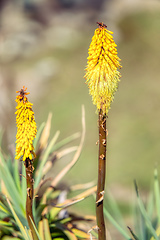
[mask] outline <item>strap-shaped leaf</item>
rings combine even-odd
[[[27,231],[23,225],[22,224],[20,220],[14,210],[8,198],[7,197],[7,201],[10,209],[17,224],[22,234],[22,235],[25,239],[26,240],[30,240],[29,236],[28,235]]]

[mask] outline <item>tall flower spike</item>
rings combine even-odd
[[[26,96],[27,95],[30,93],[24,92],[28,89],[23,87],[20,91],[18,91],[16,92],[20,94],[16,97],[17,107],[16,106],[17,111],[14,113],[17,115],[16,118],[17,127],[16,144],[16,157],[14,158],[19,159],[22,155],[23,157],[23,161],[25,161],[28,157],[31,161],[35,156],[33,144],[33,141],[36,136],[37,130],[36,123],[34,117],[34,113],[32,109],[32,104],[28,100]]]
[[[102,110],[103,114],[107,115],[110,108],[111,103],[114,99],[114,95],[117,89],[120,76],[118,69],[121,68],[120,62],[119,64],[120,59],[117,55],[116,45],[111,34],[113,34],[113,32],[107,30],[105,24],[97,22],[99,26],[95,31],[92,41],[90,45],[88,53],[89,53],[85,77],[89,88],[89,92],[92,97],[93,102],[97,107],[98,111]]]

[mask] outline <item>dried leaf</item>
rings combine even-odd
[[[52,113],[49,113],[47,121],[41,136],[39,143],[39,148],[42,149],[46,148],[47,144],[48,144],[48,140],[50,133],[51,125]]]
[[[53,188],[59,183],[59,182],[66,174],[74,165],[77,161],[81,153],[82,147],[84,142],[85,132],[85,113],[84,106],[82,106],[82,132],[80,144],[78,147],[77,151],[74,156],[71,162],[60,172],[52,182],[50,188],[49,187],[44,195],[47,195],[51,193]]]
[[[63,203],[57,205],[53,205],[57,208],[65,208],[74,204],[82,200],[92,194],[97,190],[97,186],[95,186],[91,188],[78,195],[77,196],[70,199],[65,200]]]
[[[93,181],[88,183],[82,184],[77,184],[70,187],[71,190],[74,191],[78,190],[87,189],[93,186],[95,184]]]

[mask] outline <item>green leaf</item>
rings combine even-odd
[[[66,236],[71,240],[78,240],[76,236],[74,235],[75,234],[70,231],[68,230],[63,230]]]
[[[90,238],[89,234],[85,233],[85,232],[75,228],[72,228],[72,231],[78,239],[90,239]]]
[[[20,197],[20,193],[19,193],[14,181],[14,180],[9,170],[5,160],[4,159],[2,154],[0,151],[0,156],[1,160],[0,165],[0,176],[3,181],[5,184],[6,190],[7,188],[7,193],[10,198],[14,204],[18,213],[24,216],[25,210],[25,203],[24,203],[22,198]]]
[[[3,226],[12,227],[13,225],[9,222],[4,221],[0,220],[0,227]]]
[[[5,236],[1,239],[4,240],[20,240],[22,239],[18,238],[7,236]]]
[[[147,200],[146,208],[148,215],[148,216],[151,220],[155,210],[154,208],[155,208],[154,204],[155,206],[153,193],[150,193],[148,197],[148,202]]]
[[[1,202],[0,203],[0,210],[5,213],[9,215],[10,213],[5,205]]]
[[[46,206],[45,204],[40,204],[39,202],[39,204],[35,210],[35,216],[34,217],[36,225],[38,225],[39,221],[40,221],[42,212]]]
[[[104,215],[115,227],[125,238],[125,239],[130,240],[132,239],[130,237],[126,232],[115,220],[107,210],[104,206]]]
[[[23,237],[26,239],[24,240],[30,240],[30,238],[28,236],[27,230],[26,230],[19,219],[12,206],[8,198],[7,197],[7,201],[10,209],[17,224],[21,232]]]
[[[49,227],[48,219],[44,218],[43,219],[44,233],[44,239],[51,240],[52,240]]]
[[[34,229],[39,240],[41,240],[40,236],[34,223],[31,217],[30,218],[30,219]]]
[[[159,207],[160,201],[160,188],[158,179],[158,175],[157,168],[155,168],[154,173],[154,187],[155,199],[156,209],[158,220],[158,225],[160,225],[160,205]]]
[[[14,161],[14,166],[13,170],[14,178],[17,188],[20,194],[21,192],[22,194],[21,189],[20,180],[19,165],[19,161],[17,160]]]
[[[45,240],[44,237],[44,232],[43,223],[43,219],[39,222],[38,227],[39,233],[41,240]]]
[[[139,240],[139,239],[134,233],[130,227],[128,227],[128,228],[130,232],[134,238],[135,240]]]
[[[142,201],[139,195],[137,183],[136,185],[136,181],[135,183],[135,188],[137,196],[137,199],[139,207],[141,213],[144,218],[146,225],[148,228],[148,229],[153,236],[156,240],[160,240],[159,239],[154,228],[153,227],[151,222],[146,211]]]
[[[62,225],[58,223],[56,224],[58,225],[56,225],[58,229],[60,229],[69,239],[70,240],[79,240],[77,238],[71,230],[72,229],[69,229],[63,225]]]
[[[126,225],[124,223],[122,215],[120,211],[120,209],[116,201],[115,200],[115,199],[111,194],[109,191],[107,194],[108,195],[107,202],[107,209],[109,209],[112,216],[116,216],[116,221],[120,223],[118,224],[123,228],[121,229],[126,229]]]
[[[26,176],[26,170],[24,164],[24,162],[21,162],[22,166],[22,170],[21,183],[21,189],[24,203],[26,203],[27,191]]]

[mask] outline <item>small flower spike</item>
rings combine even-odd
[[[88,59],[86,70],[85,78],[89,88],[89,92],[92,97],[93,104],[97,106],[98,111],[102,110],[103,114],[107,115],[110,108],[111,103],[114,99],[114,95],[117,89],[120,76],[119,70],[116,70],[121,68],[120,59],[117,55],[117,46],[114,41],[112,36],[113,32],[106,30],[107,26],[105,24],[97,22],[98,27],[95,31],[93,38],[88,51],[89,55],[87,59]]]
[[[15,159],[19,159],[22,155],[23,157],[23,161],[25,161],[28,157],[31,161],[35,156],[33,144],[33,141],[36,136],[37,130],[36,123],[34,117],[34,113],[32,109],[32,104],[28,100],[26,96],[27,95],[30,93],[24,92],[28,89],[24,87],[19,91],[16,92],[20,94],[16,97],[17,107],[16,106],[17,111],[14,113],[17,115],[16,118],[17,127],[16,144],[16,155]]]

